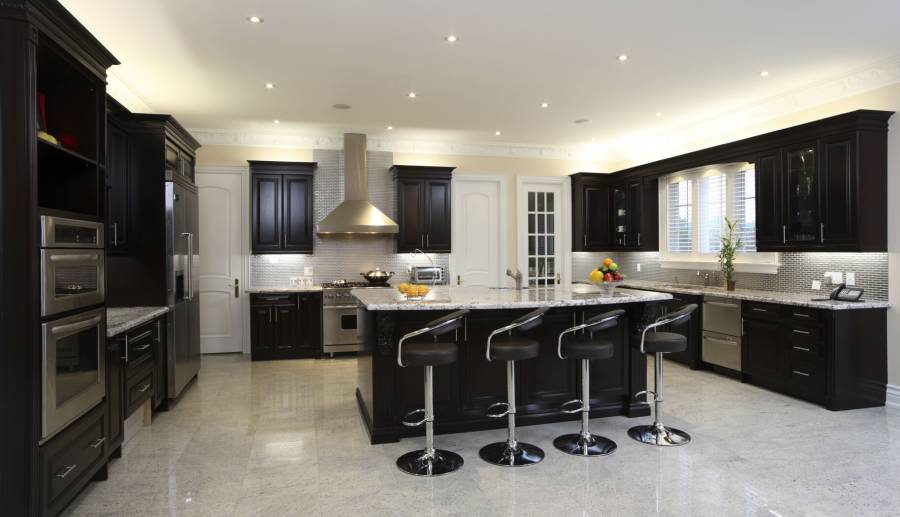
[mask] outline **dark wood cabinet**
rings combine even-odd
[[[823,245],[851,245],[856,239],[856,224],[855,219],[857,210],[856,201],[855,147],[853,134],[846,134],[820,140],[821,161],[819,182],[821,205],[820,240]]]
[[[606,181],[597,175],[584,173],[579,173],[572,176],[572,188],[573,202],[572,206],[573,220],[573,251],[579,252],[592,251],[606,251],[611,249],[611,223],[610,219],[611,211],[610,188]]]
[[[397,237],[397,253],[408,253],[418,249],[426,252],[449,253],[452,248],[451,221],[451,183],[453,167],[437,167],[394,165],[391,169],[395,177],[397,189],[397,219],[399,230]]]
[[[315,357],[320,357],[322,352],[322,294],[317,292],[307,293],[287,293],[253,294],[251,298],[251,360],[291,359]]]
[[[165,376],[166,372],[165,355],[165,315],[128,331],[120,338],[123,350],[122,357],[124,361],[124,417],[126,418],[148,400],[152,401],[150,406],[155,409],[159,407],[166,401]]]
[[[107,385],[106,392],[107,432],[108,448],[111,456],[117,457],[121,455],[121,448],[124,438],[124,407],[123,400],[125,373],[123,352],[124,340],[113,338],[107,342],[107,375],[106,379]]]
[[[667,354],[666,358],[686,365],[695,370],[702,368],[702,345],[703,313],[703,296],[697,296],[681,294],[672,294],[672,299],[658,304],[664,315],[673,312],[689,304],[696,304],[700,308],[692,314],[690,320],[687,324],[676,326],[667,326],[660,328],[660,331],[671,332],[683,335],[687,338],[687,347],[685,351]]]
[[[658,181],[654,179],[645,186],[643,178],[636,178],[625,183],[614,186],[612,192],[613,249],[622,250],[658,250],[658,244],[652,235],[658,236],[658,193],[654,187],[658,185]],[[647,230],[651,227],[648,238]]]
[[[129,146],[128,133],[118,120],[125,110],[110,98],[108,102],[107,115],[107,151],[106,184],[107,216],[106,249],[108,254],[113,254],[127,252],[129,243],[130,211],[130,175],[132,169],[129,164]]]
[[[782,224],[781,183],[781,165],[779,153],[775,152],[762,154],[755,158],[756,210],[756,241],[757,249],[781,245],[786,239],[785,229]]]
[[[249,161],[251,176],[251,246],[253,254],[282,253],[312,253],[314,244],[314,223],[313,218],[314,196],[314,173],[317,163],[307,162],[289,162]]]
[[[743,306],[742,373],[749,382],[792,396],[818,403],[832,410],[841,410],[881,406],[885,403],[886,367],[886,309],[824,310],[765,303],[745,302]]]

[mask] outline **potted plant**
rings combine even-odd
[[[725,236],[721,237],[721,248],[718,257],[721,270],[726,280],[726,289],[732,292],[735,288],[734,273],[734,261],[736,252],[743,245],[740,237],[735,238],[734,233],[738,224],[738,220],[732,221],[726,216],[725,220],[727,228],[727,232]]]

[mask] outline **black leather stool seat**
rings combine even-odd
[[[491,346],[491,355],[493,359],[506,361],[513,360],[524,360],[534,358],[538,356],[540,352],[540,346],[537,340],[519,336],[503,336],[493,339]]]
[[[684,351],[687,347],[687,339],[684,335],[670,332],[656,332],[650,331],[646,333],[644,340],[644,349],[646,353],[671,353]],[[640,348],[640,334],[634,341],[637,347]]]
[[[565,354],[568,358],[582,360],[596,360],[607,359],[613,356],[614,352],[614,346],[612,342],[601,339],[593,339],[588,336],[584,336],[563,344]]]
[[[403,362],[409,366],[433,366],[450,364],[456,362],[458,357],[458,344],[451,342],[422,342],[418,343],[405,343],[402,348],[402,354]]]

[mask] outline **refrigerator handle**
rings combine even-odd
[[[188,262],[187,272],[188,272],[186,283],[187,286],[186,291],[187,292],[186,301],[193,301],[193,233],[185,232],[180,235],[188,238],[188,253],[187,251],[188,258],[187,262]]]

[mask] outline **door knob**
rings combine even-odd
[[[234,297],[237,298],[239,297],[239,279],[235,278],[233,283],[234,289]]]

